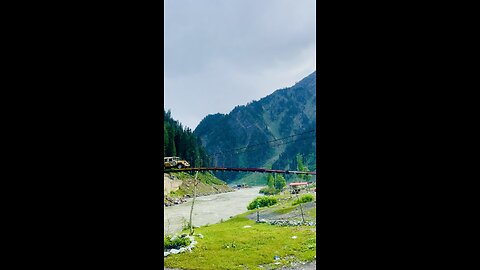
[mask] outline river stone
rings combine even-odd
[[[164,257],[167,257],[170,253],[171,252],[164,252]]]
[[[300,226],[304,225],[309,226],[316,226],[316,222],[304,222],[297,220],[292,221],[288,220],[267,220],[266,222],[272,225],[283,226]]]
[[[180,253],[180,251],[176,249],[171,249],[170,252],[172,254],[176,254]]]

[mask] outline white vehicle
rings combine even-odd
[[[175,167],[179,169],[190,167],[190,165],[187,161],[183,160],[182,160],[178,157],[164,157],[164,168],[171,168]]]

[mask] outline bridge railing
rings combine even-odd
[[[254,172],[269,173],[290,174],[301,174],[316,175],[316,171],[310,172],[299,171],[281,170],[275,170],[260,168],[234,168],[214,167],[207,167],[203,168],[191,168],[173,169],[175,168],[164,169],[165,172],[172,172],[193,171],[233,171]]]

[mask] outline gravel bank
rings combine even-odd
[[[208,224],[214,224],[220,222],[221,219],[226,220],[233,216],[247,212],[247,206],[256,196],[262,196],[258,191],[263,187],[254,187],[250,188],[242,189],[232,192],[211,195],[196,198],[193,213],[193,226],[202,226]],[[172,234],[181,231],[183,220],[188,221],[190,213],[192,198],[188,198],[185,203],[168,207],[164,207],[164,234]]]

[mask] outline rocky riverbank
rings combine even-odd
[[[249,203],[256,197],[260,196],[259,191],[262,187],[253,187],[251,188],[241,189],[234,192],[230,192],[205,196],[196,197],[192,218],[192,222],[194,226],[203,226],[207,224],[213,224],[230,219],[231,217],[245,212]],[[179,204],[164,208],[164,235],[170,235],[180,232],[190,217],[192,199],[188,198],[186,203]]]
[[[167,207],[174,205],[179,205],[177,204],[185,203],[187,200],[184,198],[178,198],[166,197],[164,200],[164,206]]]

